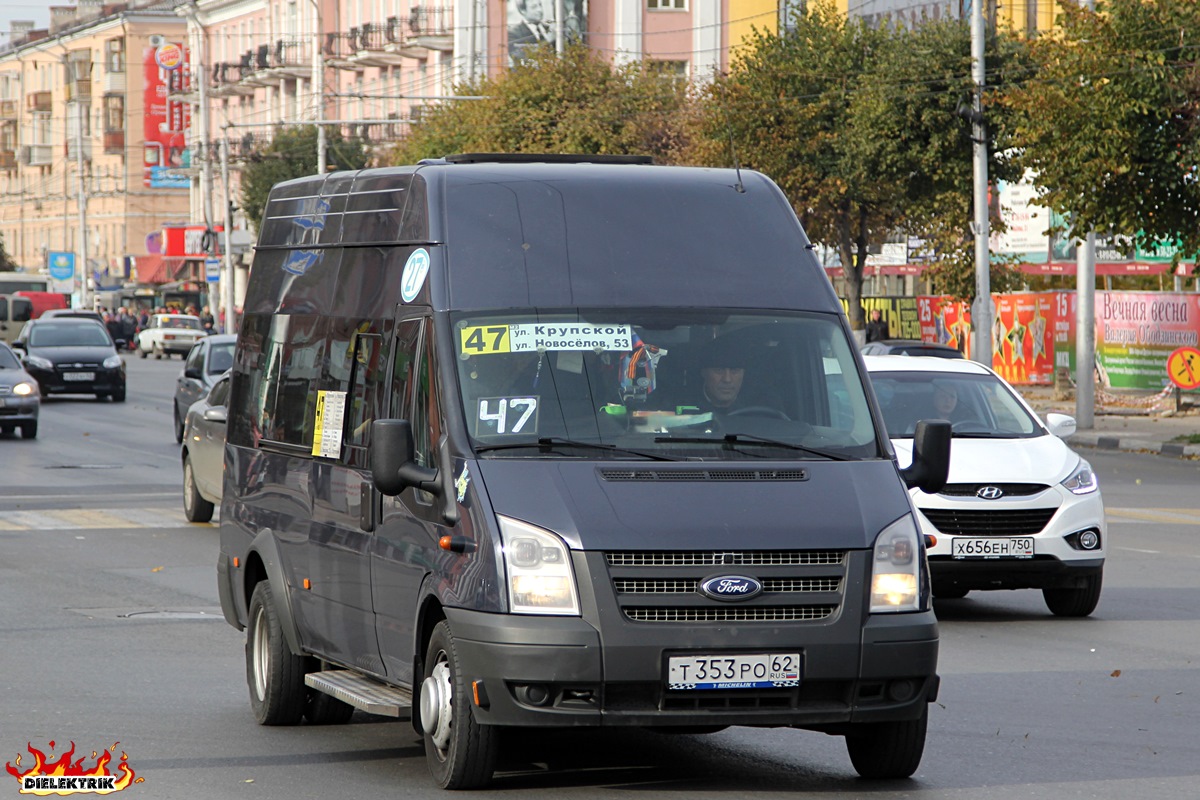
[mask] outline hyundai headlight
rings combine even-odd
[[[1090,465],[1086,460],[1080,459],[1079,464],[1069,477],[1060,484],[1076,495],[1083,495],[1095,492],[1098,488],[1098,481]]]
[[[102,362],[105,369],[115,369],[121,366],[121,358],[117,354],[112,356],[108,357]]]
[[[14,395],[22,397],[32,395],[38,390],[34,385],[28,382],[21,382],[12,387],[12,391]]]
[[[923,552],[920,548],[918,528],[911,514],[907,514],[883,530],[877,537],[874,547],[872,563],[870,613],[885,613],[919,611],[922,603],[921,582]]]
[[[567,546],[558,536],[548,531],[517,520],[498,515],[507,582],[510,611],[514,613],[557,615],[578,615],[580,606]]]
[[[54,365],[50,360],[36,355],[27,355],[25,358],[25,362],[29,365],[38,369],[45,370],[54,370]]]

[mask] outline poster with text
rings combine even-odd
[[[1166,373],[1166,360],[1174,350],[1182,346],[1196,346],[1200,340],[1200,296],[1192,294],[1149,292],[1120,292],[1098,291],[1095,299],[1097,369],[1102,386],[1123,389],[1160,389],[1170,381]]]

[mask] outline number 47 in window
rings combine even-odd
[[[479,402],[476,435],[519,433],[523,432],[536,433],[537,425],[537,409],[538,401],[536,397],[496,397],[494,398],[481,398]],[[491,424],[496,425],[493,430]]]

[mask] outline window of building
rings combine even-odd
[[[651,10],[664,10],[687,11],[688,7],[687,0],[647,0],[647,8]]]
[[[110,73],[123,73],[125,69],[125,47],[123,39],[111,39],[106,42],[106,70]]]
[[[675,81],[686,81],[688,78],[688,68],[689,62],[685,60],[657,60],[649,62],[650,69],[661,77],[668,80]]]

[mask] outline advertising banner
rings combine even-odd
[[[1050,384],[1054,382],[1056,325],[1060,304],[1059,292],[997,294],[992,296],[994,304],[992,345],[994,370],[1012,384]]]
[[[918,316],[917,297],[872,297],[862,299],[862,304],[868,322],[873,310],[880,309],[882,319],[889,324],[888,338],[922,340],[922,331]],[[843,310],[848,313],[848,304],[842,299]]]
[[[917,304],[922,340],[948,345],[962,351],[967,358],[971,358],[971,331],[970,310],[966,303],[944,296],[917,296]]]
[[[1180,347],[1195,347],[1200,340],[1200,295],[1153,292],[1117,292],[1097,291],[1096,296],[1096,332],[1097,368],[1104,387],[1159,390],[1169,382],[1165,366],[1171,354]]]
[[[190,166],[188,139],[191,122],[190,104],[179,99],[190,87],[188,51],[182,44],[164,42],[143,49],[143,65],[145,81],[144,98],[144,186],[150,188],[189,188],[190,180],[180,169]]]

